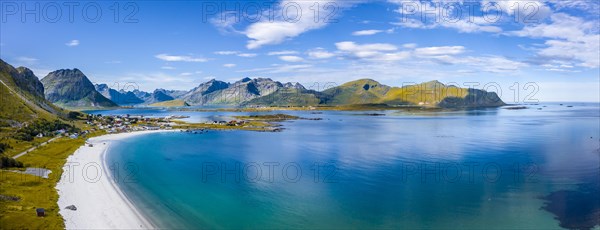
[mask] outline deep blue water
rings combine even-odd
[[[285,130],[279,133],[266,133],[242,131],[213,131],[197,135],[185,133],[161,133],[138,136],[121,141],[109,149],[109,163],[119,169],[117,177],[125,193],[160,227],[237,229],[242,228],[293,228],[362,229],[366,228],[553,229],[584,222],[569,217],[585,217],[589,212],[600,211],[599,198],[588,191],[600,187],[600,109],[598,104],[565,103],[565,105],[551,104],[532,105],[526,110],[491,109],[434,113],[410,113],[387,111],[385,116],[365,116],[366,112],[325,111],[320,115],[305,111],[285,112],[306,117],[321,117],[321,121],[303,120],[283,122]],[[143,110],[144,115],[160,116],[174,114],[191,115],[190,120],[200,121],[226,117],[233,114],[213,112],[184,113],[162,110]],[[134,109],[107,112],[137,115],[141,111]],[[578,202],[588,205],[591,210],[569,206]],[[564,207],[573,215],[562,215],[554,209]]]

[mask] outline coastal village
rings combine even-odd
[[[86,124],[92,127],[89,131],[83,131],[80,135],[86,135],[87,133],[99,130],[103,130],[109,133],[119,133],[152,130],[161,130],[184,129],[195,127],[201,128],[203,127],[209,129],[216,126],[231,127],[243,127],[248,123],[244,120],[232,120],[230,121],[218,120],[201,123],[187,123],[181,120],[183,119],[190,118],[188,116],[172,115],[161,117],[148,117],[141,115],[111,115],[107,116],[97,115],[89,115]],[[71,137],[76,138],[78,134],[71,134]]]
[[[182,116],[151,117],[145,117],[142,115],[133,116],[127,115],[122,116],[118,115],[105,116],[99,115],[88,115],[87,125],[94,127],[89,131],[103,130],[109,133],[117,133],[150,130],[172,129],[176,124],[171,121],[174,119],[182,119],[188,117]]]

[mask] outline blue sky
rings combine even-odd
[[[398,86],[437,79],[441,82],[475,86],[493,91],[499,86],[503,99],[508,102],[521,102],[537,88],[533,98],[542,101],[600,101],[600,14],[600,4],[596,1],[434,1],[381,0],[373,1],[216,1],[81,2],[74,6],[64,2],[29,1],[25,2],[1,1],[0,58],[13,65],[30,67],[40,79],[51,71],[64,68],[80,68],[93,82],[110,84],[116,88],[132,81],[142,90],[151,91],[157,88],[188,90],[203,82],[214,78],[225,81],[233,81],[246,77],[267,77],[281,81],[299,82],[316,89],[361,78],[371,78],[392,86]]]

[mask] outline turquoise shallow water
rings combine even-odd
[[[108,161],[117,170],[115,174],[126,194],[161,228],[213,228],[228,229],[251,228],[324,228],[329,229],[370,228],[553,229],[573,223],[572,216],[585,216],[599,207],[597,197],[587,192],[598,188],[600,157],[600,113],[598,104],[571,103],[575,107],[569,108],[555,104],[534,105],[528,110],[491,109],[437,113],[410,114],[388,111],[385,116],[365,116],[365,112],[289,112],[305,117],[321,117],[321,121],[301,120],[282,123],[286,129],[280,133],[263,133],[240,131],[210,132],[198,135],[183,133],[161,133],[138,136],[120,141],[109,150]],[[558,215],[545,205],[568,208],[573,199],[562,199],[573,193],[576,201],[591,206],[591,212],[584,208],[567,209],[574,215]],[[202,120],[210,116],[227,116],[231,114],[191,113],[191,119]],[[148,115],[178,114],[172,111],[144,110]],[[115,112],[136,114],[137,109]]]

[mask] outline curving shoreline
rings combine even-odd
[[[106,164],[106,153],[113,141],[119,140],[139,135],[161,132],[172,132],[177,130],[157,130],[155,131],[145,131],[105,135],[88,139],[87,143],[75,151],[72,155],[67,158],[67,162],[63,167],[63,173],[56,187],[59,197],[58,201],[59,211],[64,220],[66,229],[143,229],[158,228],[141,213],[115,183],[112,179],[109,168]],[[73,204],[78,210],[72,210],[65,208]],[[93,147],[87,145],[92,143]]]

